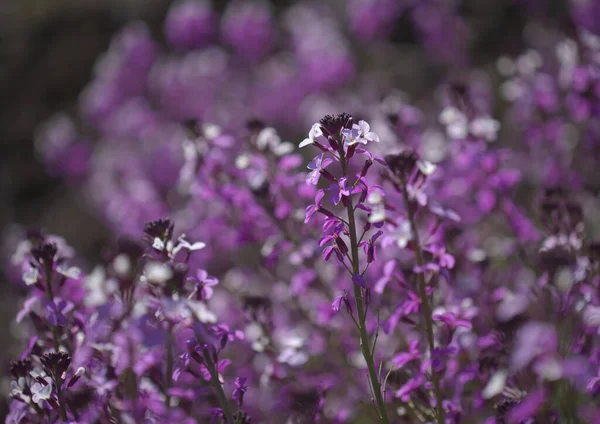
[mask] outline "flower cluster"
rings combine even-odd
[[[6,268],[26,297],[17,316],[24,353],[10,364],[10,423],[136,423],[205,422],[229,424],[330,422],[535,424],[600,422],[600,254],[598,209],[600,145],[600,34],[596,2],[573,2],[568,32],[538,28],[547,44],[535,39],[522,56],[497,60],[497,72],[470,67],[464,42],[468,33],[460,2],[352,0],[344,20],[325,5],[299,3],[277,11],[264,2],[230,1],[221,15],[205,0],[174,2],[164,23],[165,44],[156,43],[141,23],[128,27],[115,38],[81,97],[80,123],[61,114],[42,128],[37,145],[52,175],[61,175],[82,190],[116,239],[96,266],[77,255],[64,239],[38,231],[25,232]],[[432,100],[413,100],[396,89],[362,43],[383,47],[399,18],[408,18],[435,66],[448,63],[465,72],[445,76]],[[497,87],[504,100],[494,99]]]

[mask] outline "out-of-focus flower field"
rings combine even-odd
[[[0,18],[0,86],[5,100],[0,111],[0,238],[2,343],[0,392],[6,423],[320,423],[551,424],[600,423],[600,2],[589,0],[442,0],[254,1],[164,0],[135,1],[5,0]]]

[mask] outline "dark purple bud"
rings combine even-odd
[[[259,119],[249,119],[246,124],[246,128],[251,132],[257,134],[267,126],[264,121],[263,121]]]
[[[62,374],[66,372],[71,362],[71,355],[65,352],[52,352],[43,355],[40,360],[47,374],[53,375],[58,379]]]
[[[317,212],[319,212],[331,218],[335,217],[335,214],[327,209],[320,206],[317,208]]]
[[[160,219],[146,223],[144,227],[144,232],[147,240],[152,244],[156,238],[160,239],[164,243],[171,240],[172,238],[174,227],[174,222],[167,218],[165,219]]]
[[[324,169],[320,169],[320,174],[328,180],[334,183],[337,183],[337,181],[333,175],[328,171]]]
[[[367,263],[370,263],[374,261],[375,257],[375,248],[373,243],[369,242],[367,250],[367,257],[366,259]]]
[[[15,361],[11,361],[9,364],[9,372],[13,378],[18,379],[19,377],[23,377],[27,376],[32,369],[32,361],[28,358],[24,358],[26,359]]]
[[[354,144],[348,147],[346,154],[347,159],[351,159],[354,155],[357,148],[359,144],[357,143],[358,144]]]
[[[328,141],[330,145],[333,150],[337,151],[339,147],[339,144],[337,140],[331,135],[330,134],[327,138]]]
[[[364,297],[365,305],[369,305],[371,300],[371,289],[367,288],[366,288],[364,292]]]
[[[267,199],[268,199],[270,191],[270,186],[269,182],[265,180],[261,184],[256,187],[253,187],[252,190],[253,195],[259,200],[263,201]]]
[[[347,254],[348,252],[349,251],[347,246],[343,240],[339,237],[335,237],[335,242],[338,249],[343,255]]]
[[[343,128],[352,128],[352,117],[347,113],[342,113],[338,115],[327,115],[322,118],[319,122],[325,135],[327,136],[331,135],[335,137],[340,133]]]
[[[408,149],[399,153],[386,155],[384,158],[391,172],[396,176],[404,179],[411,175],[416,166],[418,158],[417,154],[411,149]]]
[[[366,176],[367,173],[369,169],[373,164],[373,160],[369,159],[367,159],[360,173],[361,178],[362,177]]]
[[[315,140],[313,143],[314,146],[318,148],[324,152],[328,152],[330,150],[327,147],[322,145],[322,144]]]
[[[52,243],[43,243],[38,246],[31,249],[31,253],[38,263],[43,264],[52,264],[57,252],[57,248],[56,244]]]
[[[229,335],[225,334],[221,336],[220,341],[220,346],[221,350],[225,348],[228,341],[228,336]]]
[[[69,382],[67,386],[67,388],[69,388],[76,384],[77,382],[85,372],[85,368],[81,367],[80,366]]]
[[[588,249],[588,254],[591,261],[595,263],[600,263],[600,241],[594,241],[589,244]]]
[[[351,315],[353,314],[353,311],[351,303],[347,296],[344,296],[343,301],[346,307],[347,312]]]

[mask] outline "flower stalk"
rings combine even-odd
[[[432,355],[435,347],[433,331],[433,326],[432,311],[426,291],[426,284],[424,272],[417,273],[418,283],[418,291],[423,313],[425,330],[429,348]],[[401,182],[403,199],[406,205],[414,243],[415,259],[417,266],[422,269],[424,264],[421,248],[422,248],[415,219],[416,213],[413,202],[411,202],[407,189],[407,184],[405,178],[401,176]],[[442,402],[442,396],[439,377],[432,368],[431,376],[436,402],[436,415],[438,424],[445,424],[445,414]]]
[[[221,383],[219,378],[219,374],[217,368],[211,359],[208,351],[204,352],[206,366],[209,372],[211,377],[211,381],[216,395],[224,415],[227,424],[234,424],[234,420],[231,408],[229,402],[226,397]]]
[[[387,424],[389,423],[381,388],[381,384],[378,375],[374,362],[374,358],[371,352],[370,340],[366,330],[366,315],[364,307],[364,300],[361,288],[357,285],[353,283],[358,320],[357,320],[360,337],[360,344],[363,356],[367,365],[370,383],[373,390],[377,407],[377,412],[381,422]],[[358,254],[358,242],[355,217],[353,204],[351,196],[348,197],[347,207],[351,257],[352,261],[352,272],[354,276],[360,273]],[[343,146],[340,151],[342,170],[345,176],[347,173],[347,160],[343,152]]]

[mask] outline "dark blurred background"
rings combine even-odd
[[[60,111],[75,112],[79,94],[90,78],[93,66],[98,56],[107,49],[112,35],[131,20],[143,20],[148,24],[157,39],[161,39],[162,23],[171,1],[167,0],[1,0],[0,5],[0,143],[0,234],[9,239],[14,224],[24,227],[43,227],[50,233],[63,235],[81,256],[90,260],[96,260],[110,233],[88,209],[79,190],[48,176],[36,153],[33,140],[36,129],[43,121]],[[523,47],[523,32],[526,21],[534,14],[536,20],[548,20],[560,23],[561,17],[566,15],[566,0],[465,0],[460,2],[460,10],[471,32],[468,49],[472,66],[491,67],[499,54],[518,54]],[[1,336],[0,370],[4,375],[8,360],[18,355],[20,347],[11,347],[10,324],[19,305],[19,293],[0,272],[0,323],[4,330]],[[390,36],[390,42],[406,44],[415,54],[405,59],[407,69],[418,69],[421,65],[414,58],[425,57],[408,19],[400,18]],[[419,80],[417,86],[435,86],[436,78],[450,70],[433,68]],[[273,1],[276,10],[294,2],[288,1]],[[397,88],[406,89],[416,82],[406,80]],[[221,10],[227,1],[215,1],[215,6]],[[4,416],[6,404],[1,404],[0,417]]]

